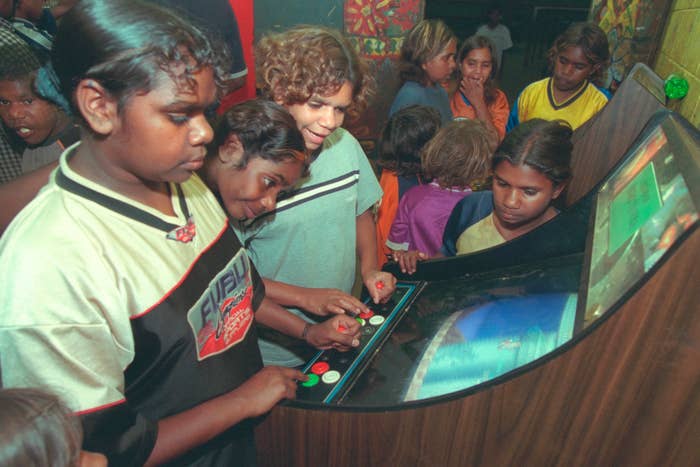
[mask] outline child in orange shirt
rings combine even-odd
[[[457,55],[457,60],[461,76],[459,89],[452,95],[450,103],[454,118],[478,119],[484,124],[488,132],[489,145],[492,152],[503,139],[505,135],[509,112],[509,105],[505,94],[495,86],[494,79],[497,73],[497,66],[493,45],[487,37],[477,35],[469,37],[462,45]]]

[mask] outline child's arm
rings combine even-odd
[[[359,258],[361,275],[363,282],[374,302],[377,303],[388,300],[394,292],[396,284],[396,278],[388,272],[380,271],[377,265],[377,250],[374,219],[370,208],[356,218],[356,233],[357,253]]]
[[[0,219],[0,234],[2,234],[15,216],[35,197],[38,192],[48,181],[50,173],[57,166],[58,160],[25,174],[7,183],[0,185]]]
[[[173,459],[210,440],[224,431],[245,419],[258,416],[268,411],[279,401],[286,398],[294,398],[296,394],[296,381],[304,381],[308,378],[302,372],[290,368],[274,367],[265,367],[234,390],[182,412],[158,421],[158,433],[155,445],[146,462],[147,466],[158,465]]]
[[[345,315],[335,315],[331,318],[321,323],[311,324],[290,312],[266,297],[262,302],[256,313],[256,321],[267,326],[290,336],[305,340],[309,344],[320,349],[336,348],[340,350],[346,350],[359,345],[359,336],[360,324],[354,319]]]
[[[306,288],[264,278],[266,296],[279,305],[301,309],[319,316],[326,316],[332,314],[340,314],[349,313],[353,315],[368,311],[368,307],[356,298],[338,289],[324,288]]]
[[[413,211],[409,204],[409,200],[411,196],[409,190],[400,201],[398,210],[390,231],[386,244],[391,249],[393,260],[398,263],[403,273],[413,274],[416,270],[417,262],[428,258],[427,254],[415,250],[411,250],[411,236],[409,226],[412,218],[411,213]]]
[[[393,252],[393,258],[399,265],[403,273],[413,274],[416,270],[418,261],[422,261],[429,258],[429,257],[426,253],[415,250],[397,250]]]

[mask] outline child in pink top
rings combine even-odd
[[[486,127],[481,122],[474,120],[461,120],[451,122],[444,126],[425,147],[421,154],[422,169],[425,175],[433,181],[429,184],[416,186],[407,191],[400,201],[398,211],[390,232],[387,245],[393,252],[394,259],[398,261],[406,255],[418,255],[423,258],[431,256],[439,252],[442,241],[443,230],[453,208],[463,197],[471,193],[470,185],[473,181],[482,179],[487,175],[490,153]]]

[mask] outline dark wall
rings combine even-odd
[[[306,0],[300,1],[278,0],[255,0],[255,35],[256,39],[266,32],[285,29],[291,26],[299,24],[318,24],[339,29],[343,29],[343,0]]]

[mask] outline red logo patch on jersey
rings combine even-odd
[[[246,252],[242,249],[217,276],[211,283],[207,291],[188,312],[188,320],[195,334],[197,345],[198,360],[202,360],[208,357],[218,354],[243,341],[252,325],[254,316],[253,303],[253,290],[251,268]]]
[[[175,240],[183,243],[187,243],[191,241],[196,235],[196,227],[193,218],[189,217],[187,221],[186,225],[174,229],[167,234],[167,239]]]

